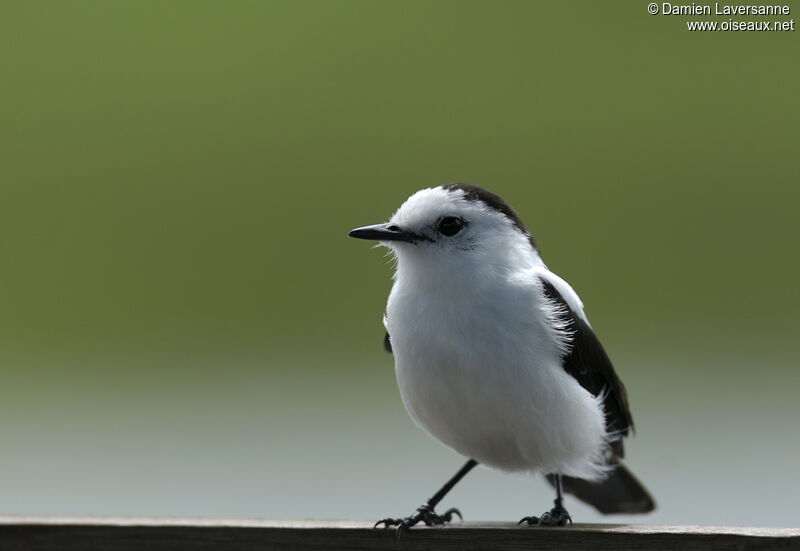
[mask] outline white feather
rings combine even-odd
[[[586,319],[580,299],[566,282],[548,270],[526,237],[506,216],[478,201],[464,199],[463,192],[434,188],[420,191],[407,200],[390,222],[433,239],[416,244],[387,241],[397,258],[397,267],[384,321],[391,338],[400,393],[410,415],[419,426],[457,452],[489,466],[508,471],[540,471],[598,480],[608,472],[603,457],[609,447],[601,398],[591,395],[560,364],[569,347],[571,334],[556,306],[544,296],[540,277],[552,283],[574,311]],[[443,216],[458,216],[469,222],[467,227],[451,239],[435,234],[434,225]]]

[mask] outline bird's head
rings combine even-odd
[[[391,249],[397,257],[400,270],[405,264],[425,267],[426,271],[439,268],[443,270],[468,269],[470,265],[481,268],[495,267],[500,268],[510,262],[517,263],[541,264],[538,253],[525,226],[511,207],[498,196],[480,187],[462,184],[449,184],[444,186],[418,191],[406,200],[387,223],[366,226],[352,230],[349,235],[355,238],[374,240]]]

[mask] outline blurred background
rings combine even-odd
[[[410,513],[458,468],[463,460],[411,424],[395,387],[392,357],[382,351],[381,319],[392,273],[383,252],[345,236],[355,226],[383,221],[415,190],[458,180],[488,187],[512,203],[532,230],[549,266],[576,287],[629,392],[638,432],[628,443],[628,463],[657,497],[659,510],[646,517],[603,517],[570,499],[568,505],[576,521],[797,526],[800,507],[797,346],[800,266],[798,255],[800,43],[797,33],[689,33],[683,17],[650,16],[644,2],[290,1],[32,2],[4,4],[0,30],[0,497],[1,513],[374,519]],[[541,480],[478,470],[458,486],[442,505],[460,507],[468,520],[515,520],[550,508],[552,492]]]

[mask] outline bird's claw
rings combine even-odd
[[[377,528],[382,525],[385,529],[397,525],[397,534],[398,538],[403,531],[421,522],[428,526],[440,526],[452,521],[453,517],[456,516],[463,520],[463,516],[459,510],[455,508],[451,508],[440,515],[436,513],[432,507],[426,504],[418,508],[414,514],[405,518],[384,518],[375,523],[374,528]]]
[[[572,524],[572,520],[567,510],[562,506],[557,505],[554,508],[547,512],[543,513],[541,517],[531,516],[526,516],[518,522],[518,525],[525,523],[530,526],[532,525],[539,526],[565,526],[567,523]]]
[[[533,525],[539,525],[539,517],[533,516],[526,516],[521,519],[517,524],[518,526],[524,523],[525,523],[530,526]]]

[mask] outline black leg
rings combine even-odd
[[[543,513],[541,517],[531,516],[527,516],[520,520],[518,524],[527,523],[528,525],[547,526],[565,526],[567,523],[572,524],[572,520],[568,512],[563,506],[563,487],[561,474],[554,474],[557,497],[554,501],[554,506],[550,511]]]
[[[561,474],[555,474],[555,480],[556,484],[555,485],[557,496],[555,501],[555,505],[559,507],[563,506],[562,505],[563,493],[563,485],[562,478]]]
[[[421,522],[428,526],[435,525],[441,525],[451,521],[454,515],[463,518],[459,510],[454,508],[449,509],[439,516],[434,510],[436,506],[457,483],[470,471],[478,464],[477,461],[470,459],[464,465],[446,484],[421,506],[417,510],[413,515],[405,518],[386,518],[382,519],[375,524],[375,528],[382,524],[386,527],[397,526],[397,535],[399,536],[402,530],[409,528]]]

